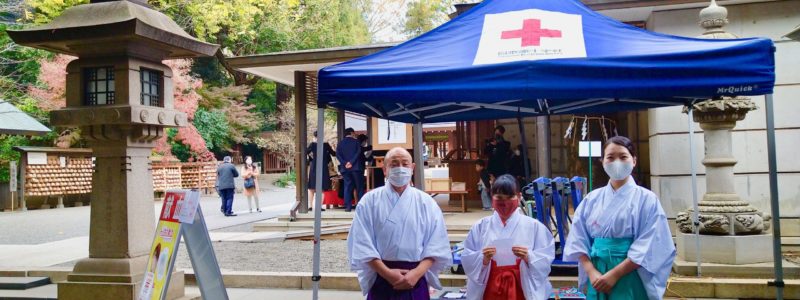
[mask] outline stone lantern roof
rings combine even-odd
[[[8,33],[17,44],[80,57],[90,57],[124,55],[134,52],[138,55],[158,60],[204,56],[213,56],[218,49],[218,45],[203,42],[186,33],[182,28],[166,15],[152,9],[140,1],[102,1],[96,0],[89,4],[70,7],[48,24],[20,30],[9,30]]]

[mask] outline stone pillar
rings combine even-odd
[[[737,162],[732,153],[732,130],[735,126],[737,121],[743,120],[748,112],[757,108],[754,102],[747,98],[724,98],[726,99],[704,101],[694,105],[694,121],[700,123],[700,127],[704,130],[705,156],[702,162],[706,169],[706,192],[699,204],[699,230],[700,234],[725,235],[748,234],[759,234],[768,230],[770,224],[764,220],[769,220],[769,216],[765,216],[739,197],[735,189],[733,169]],[[685,233],[693,233],[693,228],[691,220],[693,209],[677,214],[676,220],[681,231]]]
[[[66,107],[50,113],[52,125],[80,127],[83,135],[89,142],[96,158],[91,203],[89,257],[78,262],[65,281],[58,284],[58,298],[62,300],[84,300],[101,299],[132,300],[137,298],[148,259],[149,250],[155,230],[152,176],[149,157],[156,140],[163,137],[165,128],[187,126],[186,113],[175,110],[171,69],[161,62],[169,59],[210,56],[217,52],[218,46],[194,39],[167,16],[150,8],[144,0],[124,1],[94,0],[87,4],[70,7],[48,24],[8,32],[9,36],[18,44],[79,57],[67,66],[66,91]],[[184,283],[182,272],[175,272],[171,278],[167,299],[182,297]]]
[[[704,132],[705,156],[702,162],[706,169],[706,193],[698,204],[698,220],[697,229],[699,236],[694,234],[693,215],[693,208],[677,214],[676,222],[681,232],[676,234],[676,241],[678,256],[687,261],[697,262],[697,243],[699,238],[701,262],[735,265],[771,262],[773,258],[762,253],[772,253],[772,237],[768,233],[770,217],[764,215],[739,197],[735,190],[734,167],[737,162],[732,153],[732,129],[736,126],[736,122],[743,120],[748,112],[758,108],[751,99],[743,97],[723,97],[693,104],[693,121],[699,123]],[[728,22],[726,9],[719,6],[712,0],[710,6],[700,11],[701,26],[707,30],[698,38],[715,39],[734,39],[739,37],[725,31],[724,27]],[[688,108],[683,108],[686,113]]]
[[[128,138],[129,128],[111,126],[102,128],[106,133],[114,132],[116,136],[111,139],[93,135],[100,132],[97,127],[88,127],[83,129],[96,157],[96,165],[93,177],[93,192],[91,196],[91,211],[89,257],[78,262],[66,282],[59,284],[59,299],[132,299],[137,292],[145,270],[155,225],[151,220],[155,219],[152,201],[146,201],[152,198],[152,176],[149,166],[149,158],[154,143],[148,141],[139,142]]]

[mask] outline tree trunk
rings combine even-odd
[[[290,100],[292,96],[292,89],[290,86],[280,83],[276,82],[276,107],[282,107],[282,105]],[[285,129],[281,121],[276,124],[277,129],[280,130]]]

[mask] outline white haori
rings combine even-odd
[[[497,212],[480,220],[472,227],[464,244],[465,248],[461,257],[463,267],[468,278],[467,285],[467,299],[474,300],[482,299],[488,280],[491,264],[483,266],[483,257],[482,250],[498,239],[513,239],[513,246],[524,246],[528,248],[528,263],[520,262],[520,276],[524,294],[526,299],[536,300],[548,298],[552,291],[552,287],[548,279],[555,253],[554,240],[551,232],[542,224],[536,220],[520,214],[518,210],[509,218],[504,226]]]
[[[662,299],[664,294],[676,252],[665,214],[656,195],[648,189],[638,186],[631,176],[626,183],[615,192],[610,184],[588,194],[575,211],[572,225],[567,240],[564,252],[564,260],[577,262],[582,254],[590,257],[592,241],[596,238],[633,238],[633,243],[628,252],[628,259],[640,266],[637,270],[650,300]],[[583,289],[588,279],[585,269],[579,267],[579,283]]]
[[[368,263],[373,260],[417,262],[427,258],[433,259],[434,263],[425,275],[428,284],[437,289],[442,288],[437,274],[452,264],[452,256],[442,212],[437,203],[426,193],[410,186],[400,195],[393,190],[387,182],[386,186],[377,188],[366,194],[359,202],[347,240],[350,266],[352,270],[357,272],[360,286],[366,296],[378,276]]]

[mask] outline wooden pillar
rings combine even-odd
[[[415,187],[421,190],[425,190],[424,179],[424,172],[423,149],[423,143],[424,145],[423,137],[422,122],[413,124],[413,132],[412,136],[413,140],[412,144],[414,153],[413,154],[413,159],[415,164],[414,177],[415,181],[414,182]]]
[[[537,156],[537,167],[539,176],[547,177],[551,177],[551,158],[550,127],[550,123],[549,116],[540,116],[536,118],[537,131],[536,134]]]
[[[337,114],[337,140],[340,141],[344,138],[344,133],[346,126],[346,124],[345,119],[346,121],[345,111],[342,109],[338,109],[336,110]]]
[[[306,79],[305,72],[299,71],[295,71],[295,133],[297,142],[296,145],[295,163],[296,181],[296,201],[300,201],[300,213],[308,213],[308,197],[307,176],[308,170],[305,155],[305,149],[308,144],[307,137],[307,95],[306,88],[307,84]],[[324,138],[321,137],[317,140],[324,141]]]
[[[372,123],[372,117],[367,116],[366,119],[366,127],[367,132],[366,134],[368,138],[368,144],[372,144],[372,140],[373,132],[374,129]]]

